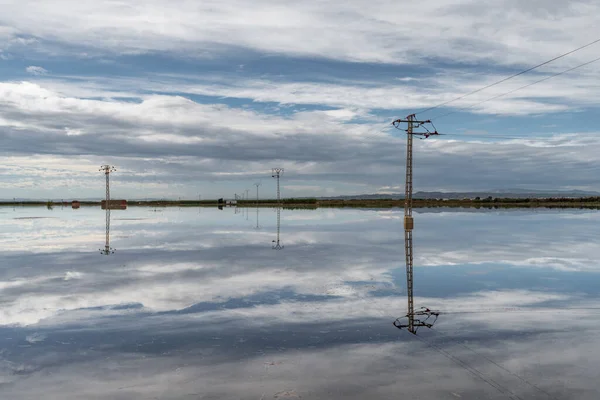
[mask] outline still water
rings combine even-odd
[[[281,210],[278,247],[276,209],[134,208],[111,211],[109,251],[105,251],[105,212],[97,208],[15,208],[0,208],[0,399],[315,399],[600,399],[600,212],[573,210],[416,210],[414,237],[414,308],[427,307],[441,313],[431,329],[421,327],[416,336],[392,326],[393,321],[407,313],[407,299],[402,210],[383,211],[347,209]]]

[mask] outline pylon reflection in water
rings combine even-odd
[[[280,250],[284,248],[284,246],[280,244],[280,231],[281,211],[281,207],[277,207],[277,236],[276,240],[273,240],[273,243],[277,243],[271,247],[276,250]]]
[[[111,217],[110,208],[106,208],[106,220],[105,241],[105,245],[104,249],[100,249],[100,253],[104,255],[107,255],[114,254],[115,250],[115,249],[111,248],[110,245],[110,221]]]

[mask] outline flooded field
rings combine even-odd
[[[392,324],[407,313],[407,285],[404,252],[403,210],[388,211],[350,209],[280,210],[280,231],[276,209],[134,208],[111,211],[109,233],[105,212],[99,208],[15,208],[0,208],[0,397],[8,399],[295,399],[599,399],[600,356],[600,212],[572,210],[416,210],[414,234],[414,309],[424,307],[441,312],[431,328],[423,327],[414,335]]]

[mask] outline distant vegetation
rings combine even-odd
[[[552,198],[495,198],[489,196],[484,198],[476,197],[472,199],[413,199],[413,207],[420,208],[452,207],[467,208],[534,208],[538,207],[549,208],[600,208],[600,196],[573,198],[556,197]],[[391,208],[404,207],[404,199],[328,199],[306,198],[283,198],[280,205],[285,208],[345,207],[372,208]],[[162,207],[174,206],[185,207],[214,207],[218,205],[216,200],[164,200],[142,201],[129,201],[128,206],[139,206]],[[69,208],[72,202],[34,201],[12,201],[10,202],[0,202],[0,206],[45,206],[49,208],[64,206]],[[278,203],[276,199],[261,199],[257,201],[251,200],[237,200],[237,206],[250,207],[275,207]],[[100,201],[80,201],[81,206],[100,206]]]
[[[468,208],[534,208],[538,207],[551,208],[600,208],[600,197],[570,198],[493,198],[490,196],[482,199],[477,197],[473,199],[413,199],[413,208],[420,208],[451,207]],[[404,207],[404,199],[382,199],[364,200],[334,200],[318,201],[319,207],[357,207],[380,208]]]

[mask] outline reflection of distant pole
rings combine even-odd
[[[115,172],[116,168],[110,165],[102,165],[99,170],[105,173],[106,188],[105,186],[105,199],[106,221],[105,246],[104,250],[100,250],[101,254],[108,255],[114,253],[114,249],[110,248],[110,207],[111,209],[110,200],[110,184],[109,177],[110,173]]]
[[[100,250],[100,253],[104,255],[108,255],[112,254],[116,251],[110,247],[110,220],[111,216],[110,209],[108,206],[105,211],[106,211],[106,220],[105,241],[105,248]]]
[[[281,207],[277,207],[277,237],[276,241],[274,240],[272,241],[277,243],[271,247],[276,250],[280,250],[284,248],[284,246],[282,245],[280,245],[280,219]]]
[[[255,229],[260,229],[259,222],[259,208],[257,205],[256,210],[256,224]]]
[[[105,241],[105,249],[109,249],[110,247],[110,222],[111,214],[110,207],[107,207],[105,211],[106,211],[106,216],[105,214],[106,222]]]

